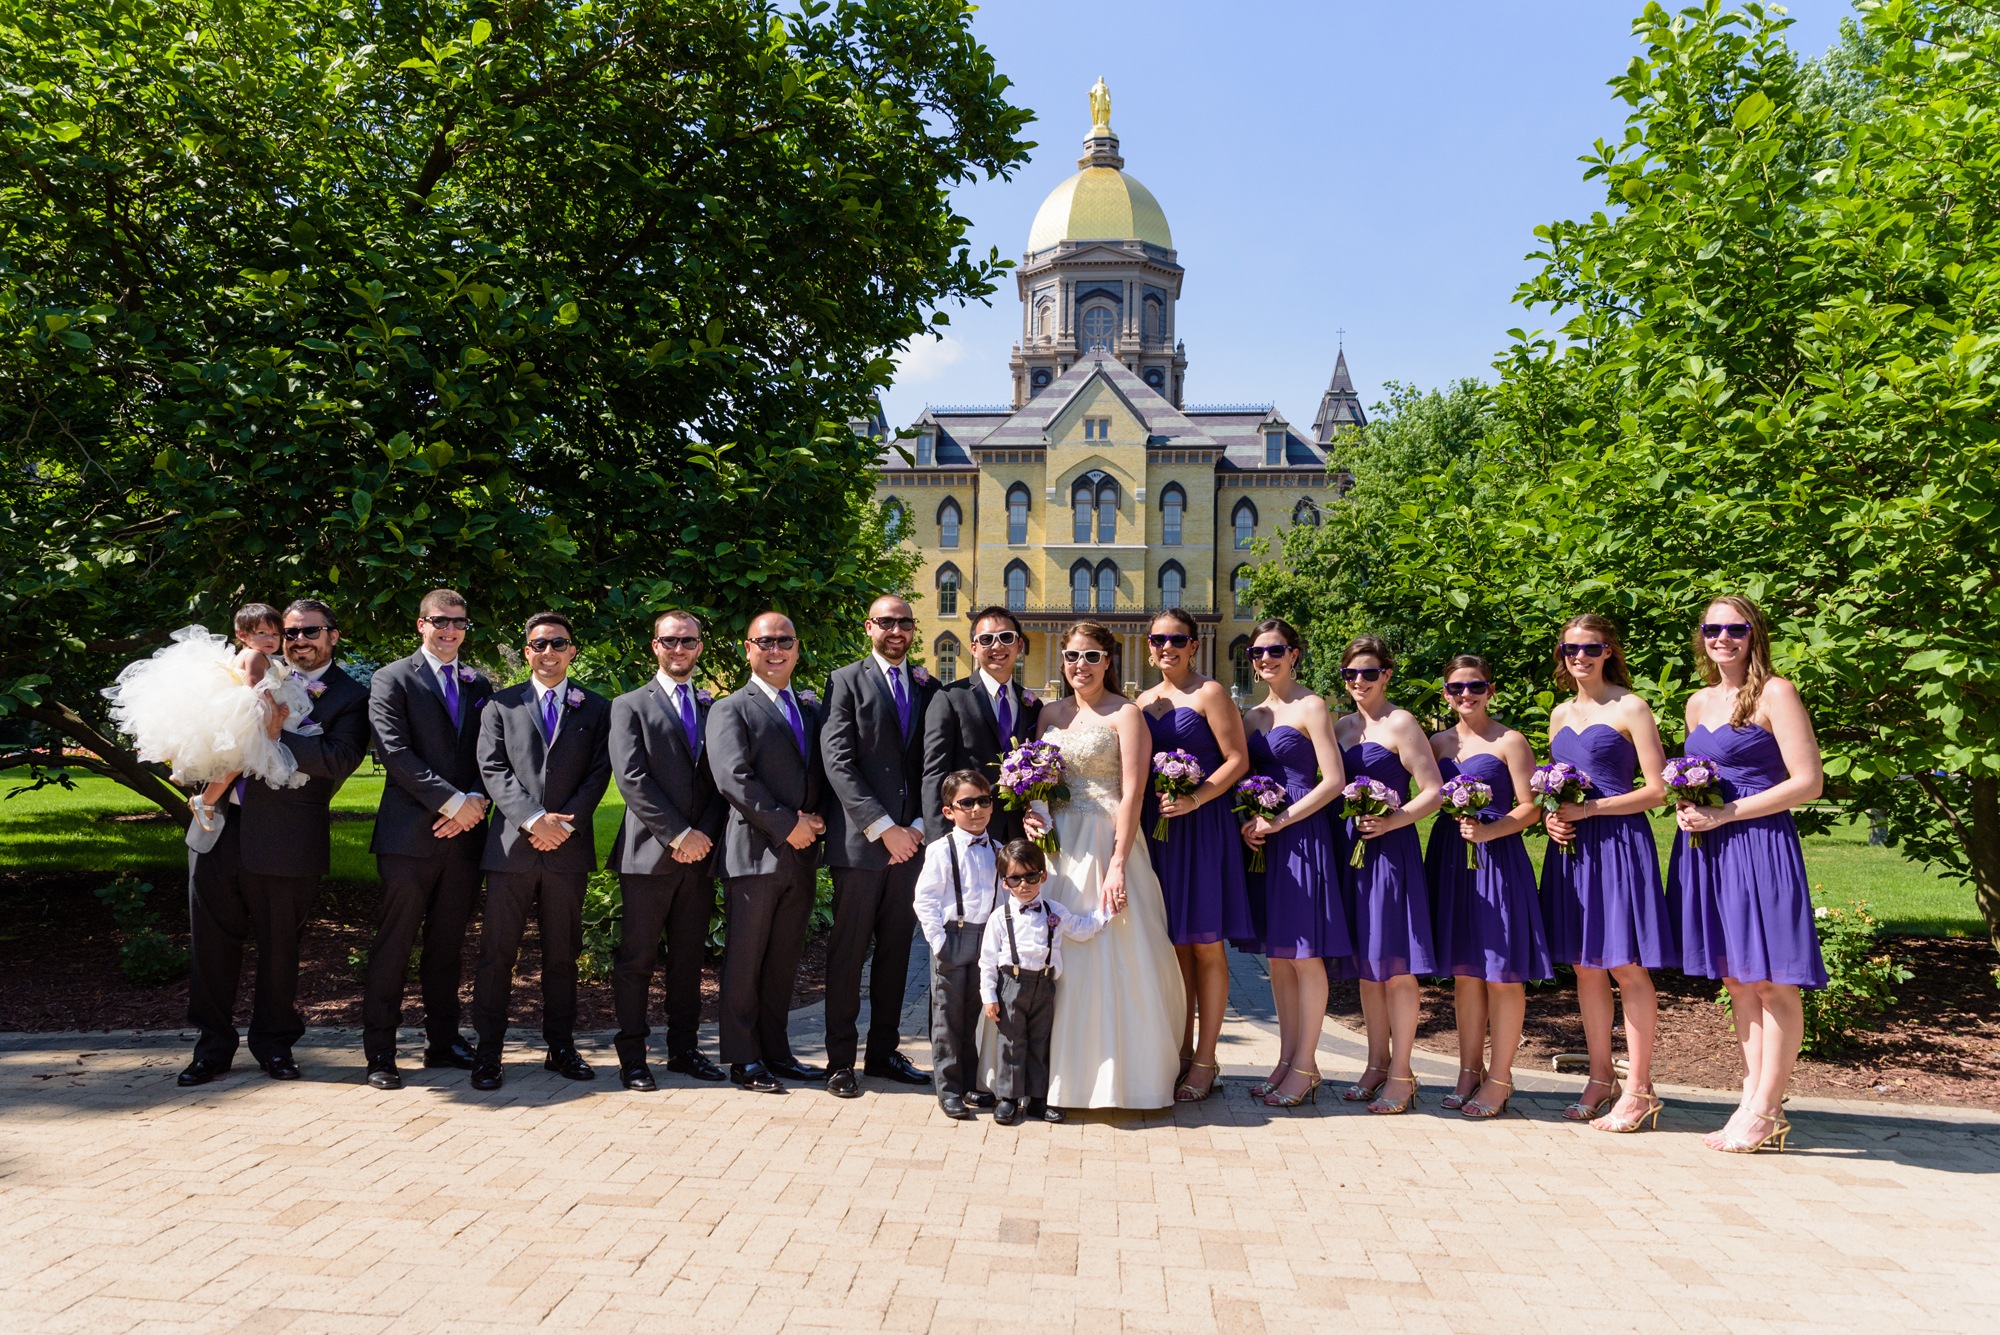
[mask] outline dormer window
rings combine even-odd
[[[916,465],[921,468],[933,467],[935,462],[935,437],[928,432],[918,436],[916,451]]]
[[[1265,434],[1265,466],[1277,466],[1283,464],[1285,459],[1285,434],[1280,431],[1272,431]]]

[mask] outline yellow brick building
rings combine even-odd
[[[989,603],[1014,609],[1033,638],[1018,675],[1029,687],[1056,689],[1055,638],[1079,617],[1105,622],[1121,639],[1120,680],[1132,689],[1152,684],[1143,638],[1157,609],[1176,606],[1190,613],[1202,631],[1201,670],[1247,692],[1249,671],[1241,653],[1257,615],[1237,594],[1259,538],[1279,550],[1278,533],[1295,523],[1314,523],[1339,491],[1326,466],[1326,444],[1365,421],[1341,352],[1311,433],[1301,433],[1271,404],[1185,405],[1182,392],[1188,358],[1173,321],[1183,275],[1164,213],[1145,187],[1126,173],[1101,86],[1079,171],[1052,192],[1037,215],[1017,281],[1023,312],[1022,335],[1010,359],[1012,402],[988,407],[929,407],[914,425],[915,438],[890,443],[878,467],[876,499],[898,512],[901,531],[922,557],[916,604],[920,652],[946,681],[968,670],[969,616]]]

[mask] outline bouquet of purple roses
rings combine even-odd
[[[1011,811],[1025,810],[1031,801],[1039,800],[1048,803],[1068,800],[1071,792],[1065,782],[1066,764],[1058,747],[1046,741],[1026,740],[1001,760],[997,790],[1005,807]],[[1059,839],[1052,823],[1046,833],[1033,841],[1052,859],[1059,851]]]
[[[1445,782],[1441,790],[1443,801],[1441,809],[1445,817],[1457,820],[1478,820],[1480,812],[1493,801],[1493,790],[1486,782],[1465,774],[1460,774]],[[1466,844],[1467,869],[1475,869],[1478,865],[1478,844],[1468,840]]]
[[[1342,795],[1345,801],[1342,815],[1350,819],[1365,816],[1386,814],[1401,809],[1402,795],[1375,779],[1363,776],[1352,780],[1343,790]],[[1370,841],[1359,837],[1358,830],[1350,865],[1357,869],[1364,864]]]
[[[1153,757],[1154,791],[1164,797],[1177,797],[1189,795],[1207,778],[1197,758],[1182,749],[1157,753]],[[1162,815],[1158,819],[1151,836],[1156,842],[1167,839],[1169,817]]]
[[[1683,756],[1667,760],[1661,774],[1666,787],[1666,809],[1671,810],[1683,802],[1696,806],[1723,806],[1725,800],[1714,789],[1719,777],[1716,765],[1706,757]],[[1689,834],[1690,848],[1699,848],[1703,839],[1699,831]]]
[[[1269,819],[1281,814],[1290,804],[1290,795],[1281,783],[1267,776],[1252,774],[1243,779],[1234,790],[1237,800],[1233,808],[1235,812],[1248,818],[1262,817]],[[1262,872],[1266,867],[1264,847],[1258,846],[1253,850],[1249,871]]]
[[[1552,761],[1537,767],[1531,774],[1529,785],[1533,803],[1548,816],[1555,816],[1563,805],[1582,801],[1592,784],[1587,774],[1577,767],[1566,762]],[[1565,843],[1559,845],[1565,855],[1573,853],[1573,844]]]

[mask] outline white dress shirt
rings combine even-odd
[[[664,694],[668,707],[668,712],[676,726],[684,727],[680,711],[680,692],[685,689],[689,705],[697,720],[696,754],[699,755],[699,702],[691,679],[685,683],[676,681],[663,671],[656,671],[656,680]],[[668,844],[670,849],[677,850],[694,827],[690,826]]]
[[[955,828],[927,847],[914,893],[916,918],[934,955],[944,948],[946,923],[959,920],[952,868],[955,857],[960,873],[966,923],[984,924],[997,906],[1003,892],[998,884],[993,841],[986,835],[970,836]]]
[[[557,693],[557,729],[546,738],[546,745],[552,747],[554,740],[559,735],[566,711],[562,695],[569,688],[566,677],[554,686],[545,688],[538,678],[531,676],[528,681],[534,693],[535,726],[539,730],[546,715],[548,697],[552,693]],[[546,814],[546,809],[539,809],[520,824],[524,831],[532,831],[534,824]],[[567,821],[560,823],[566,832],[573,833],[573,826]]]
[[[1012,950],[1008,938],[1009,914],[1004,909],[993,912],[986,922],[980,958],[980,982],[982,1003],[998,1002],[999,975],[1003,969],[1012,969],[1017,951],[1021,971],[1049,970],[1053,978],[1060,979],[1062,966],[1061,948],[1064,937],[1081,942],[1097,934],[1108,923],[1101,910],[1097,914],[1079,915],[1040,895],[1025,905],[1011,897],[1013,940]]]
[[[448,661],[439,658],[426,647],[419,648],[433,677],[442,691],[444,687],[444,675],[458,671],[455,659]],[[454,818],[468,798],[483,798],[483,794],[473,792],[457,792],[438,809],[440,815],[450,818]],[[464,683],[459,683],[458,692],[462,720],[466,707]]]
[[[281,724],[281,736],[286,730],[301,736],[319,736],[322,730],[310,718],[310,708],[304,717],[296,720],[288,718],[285,724]],[[312,671],[298,673],[305,682],[317,682],[333,666],[330,658],[327,663]],[[229,793],[229,802],[241,806],[241,799],[237,792],[238,784],[231,783]],[[282,741],[278,745],[285,753],[287,759],[296,769],[296,759]],[[282,655],[278,655],[279,664],[278,669],[296,671]]]
[[[892,701],[895,696],[895,678],[901,674],[905,697],[909,702],[912,714],[911,726],[920,730],[922,721],[917,712],[917,696],[915,680],[911,675],[908,663],[891,664],[879,652],[871,652],[870,657],[878,672],[882,673]],[[867,839],[875,841],[896,824],[894,818],[885,815],[869,825],[863,832]],[[925,827],[920,816],[911,821],[909,827],[922,837]]]

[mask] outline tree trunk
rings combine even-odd
[[[1971,816],[1968,860],[1978,905],[1988,927],[1990,939],[1996,951],[2000,953],[2000,778],[1989,776],[1972,779],[1971,784]]]
[[[41,705],[23,708],[25,715],[84,746],[99,758],[115,780],[158,806],[184,827],[193,819],[186,796],[145,768],[133,753],[100,734],[67,705],[46,697]]]

